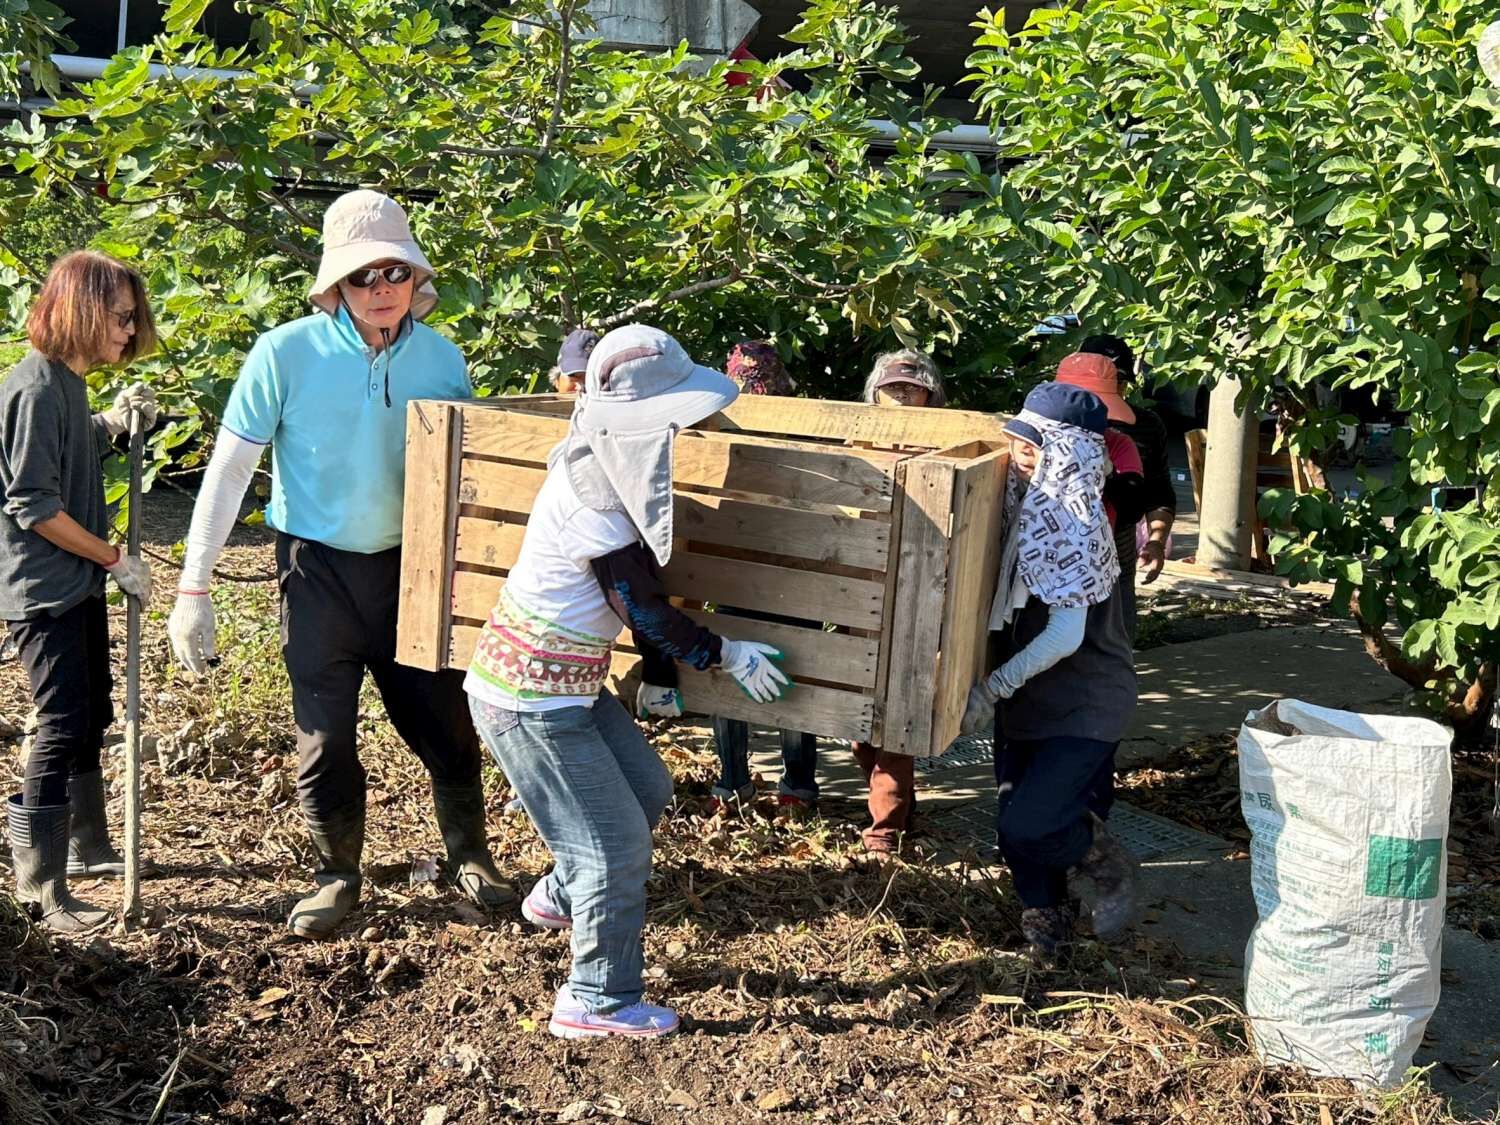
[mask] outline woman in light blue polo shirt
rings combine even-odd
[[[432,268],[414,240],[400,204],[377,192],[358,189],[335,200],[324,217],[324,254],[310,298],[318,311],[262,335],[250,351],[231,396],[193,515],[178,598],[168,626],[175,655],[189,670],[202,675],[216,654],[210,578],[264,448],[272,449],[272,496],[266,522],[277,530],[283,653],[292,688],[299,757],[298,795],[320,863],[316,891],[293,907],[288,926],[300,937],[328,936],[358,902],[365,819],[365,774],[355,746],[359,694],[366,670],[372,673],[393,726],[430,772],[436,813],[454,882],[475,902],[491,908],[513,900],[516,889],[500,876],[487,849],[479,746],[458,672],[425,672],[395,662],[407,405],[412,399],[472,397],[465,363],[457,347],[420,321],[437,304]]]

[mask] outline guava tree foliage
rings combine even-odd
[[[1007,37],[1001,19],[985,14],[973,65],[978,94],[1018,163],[1002,189],[1002,208],[1043,253],[1037,271],[1072,296],[1073,306],[1142,340],[1157,370],[1191,384],[1232,372],[1248,383],[1248,407],[1279,402],[1291,447],[1314,456],[1329,446],[1339,421],[1327,392],[1349,387],[1378,391],[1409,417],[1389,480],[1368,479],[1357,497],[1270,495],[1262,517],[1287,531],[1273,546],[1283,575],[1335,582],[1337,604],[1353,609],[1376,659],[1420,688],[1456,723],[1474,730],[1492,695],[1500,635],[1500,490],[1459,511],[1427,512],[1434,483],[1486,484],[1500,465],[1500,368],[1495,343],[1500,271],[1492,260],[1500,196],[1500,99],[1478,71],[1473,44],[1494,6],[1457,0],[1394,0],[1383,5],[1307,0],[1091,0],[1072,11],[1039,11],[1025,32]]]
[[[0,0],[0,100],[19,100],[24,90],[40,89],[53,94],[59,89],[59,77],[49,58],[58,47],[70,45],[63,35],[68,20],[59,7],[44,0]],[[23,67],[30,80],[23,87]]]
[[[117,55],[103,76],[3,134],[0,218],[44,192],[98,192],[107,196],[110,228],[93,243],[146,268],[166,326],[158,382],[180,394],[184,420],[163,440],[180,444],[216,413],[253,334],[304,310],[325,205],[351,186],[373,186],[402,200],[437,271],[442,303],[429,321],[463,348],[479,386],[490,391],[532,386],[568,328],[654,320],[711,362],[743,336],[771,336],[816,393],[847,392],[872,351],[899,341],[950,350],[975,327],[992,334],[1029,321],[1008,282],[1011,220],[983,202],[993,183],[972,156],[936,151],[930,137],[949,123],[900,87],[916,76],[902,30],[881,6],[856,0],[815,0],[789,38],[799,49],[770,63],[694,64],[684,48],[657,55],[613,52],[591,38],[578,4],[522,0],[479,22],[471,4],[450,4],[465,20],[441,19],[418,0],[239,0],[258,20],[252,47],[221,50],[196,31],[207,0],[173,0],[163,34],[150,46]],[[897,123],[894,151],[876,153],[872,119]],[[750,73],[749,86],[726,83],[730,68]],[[24,265],[0,252],[0,264],[24,273]]]

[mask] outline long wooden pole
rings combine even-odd
[[[141,829],[140,734],[140,658],[141,604],[135,596],[127,596],[127,651],[125,740],[126,762],[125,823],[125,870],[122,915],[126,926],[138,924],[141,916],[140,873]],[[140,555],[140,511],[144,449],[143,419],[139,410],[131,410],[130,418],[129,479],[127,526],[127,552],[132,556]]]

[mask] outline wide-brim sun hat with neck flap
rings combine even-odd
[[[365,188],[343,194],[332,203],[325,214],[323,224],[322,255],[309,300],[329,314],[336,313],[340,303],[338,283],[350,273],[384,260],[404,262],[416,271],[411,310],[413,318],[420,321],[434,309],[439,298],[432,281],[435,271],[413,237],[406,213],[399,203],[382,193]]]
[[[600,340],[589,357],[585,380],[585,392],[575,419],[584,432],[635,434],[690,427],[735,402],[740,390],[724,373],[696,364],[672,336],[658,328],[636,324],[613,329]]]

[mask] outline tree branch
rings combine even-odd
[[[548,247],[560,260],[567,278],[560,288],[559,297],[565,329],[570,332],[580,326],[577,319],[576,308],[573,301],[570,286],[576,285],[576,277],[573,273],[570,261],[563,245],[555,233],[549,233],[546,237]]]
[[[549,154],[556,138],[566,92],[571,75],[572,55],[571,27],[573,14],[578,0],[565,0],[560,9],[560,60],[556,79],[553,103],[547,126],[540,143],[540,150],[543,156]]]
[[[302,247],[275,236],[267,234],[250,224],[232,217],[219,206],[215,206],[205,213],[205,217],[215,218],[235,229],[250,235],[264,238],[272,245],[283,252],[302,261],[314,264],[320,260],[318,255]]]
[[[264,190],[259,193],[261,197],[277,205],[305,228],[311,230],[321,230],[321,224],[314,221],[293,204],[289,198],[273,191]]]
[[[305,16],[295,12],[283,5],[272,0],[243,0],[245,8],[261,8],[278,12],[297,23],[308,23],[324,31],[337,40],[357,58],[368,74],[375,76],[378,72],[361,50],[358,43],[346,36],[338,27],[315,20],[308,20]]]
[[[451,144],[441,144],[438,151],[454,155],[466,155],[484,158],[528,157],[534,159],[542,159],[547,154],[539,148],[524,146],[481,147]]]
[[[1416,664],[1406,658],[1398,645],[1391,641],[1381,626],[1368,621],[1361,614],[1358,605],[1352,605],[1351,611],[1360,629],[1368,655],[1385,670],[1410,685],[1423,690],[1436,675],[1435,661],[1429,661],[1424,664]]]
[[[672,291],[660,297],[641,301],[622,312],[599,323],[598,328],[604,331],[632,322],[640,315],[672,303],[722,288],[741,280],[742,274],[737,265],[726,275],[697,282]]]
[[[1445,705],[1445,716],[1457,727],[1466,727],[1483,718],[1492,701],[1492,688],[1495,682],[1495,666],[1486,660],[1480,667],[1474,681],[1463,691],[1462,695],[1450,698]]]

